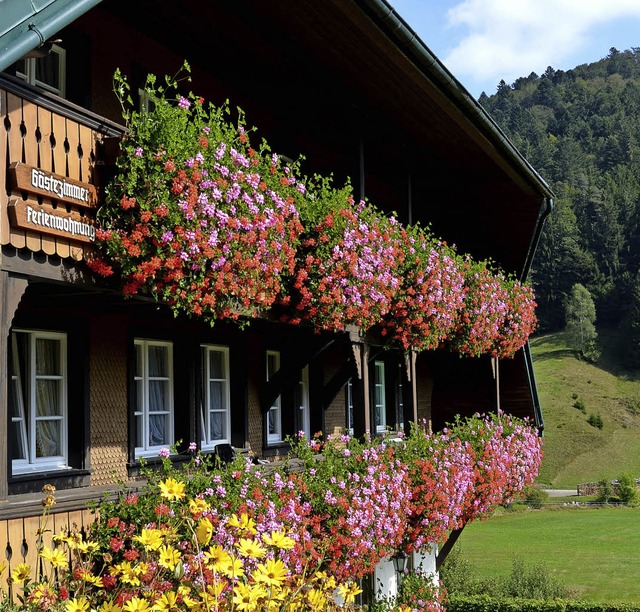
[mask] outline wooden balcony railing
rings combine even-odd
[[[24,228],[11,223],[8,210],[12,202],[28,202],[31,211],[46,211],[93,224],[95,217],[95,202],[92,210],[86,206],[81,209],[69,203],[18,189],[9,179],[9,166],[17,162],[67,179],[98,187],[99,198],[101,189],[99,168],[104,162],[103,145],[105,139],[122,136],[124,128],[108,120],[50,94],[38,90],[6,75],[0,75],[0,219],[0,244],[12,247],[80,261],[92,249],[91,242],[69,235],[59,235],[42,227]]]

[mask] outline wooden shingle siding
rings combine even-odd
[[[84,260],[93,248],[90,242],[65,235],[57,235],[18,227],[10,222],[8,211],[10,202],[26,203],[34,209],[50,212],[55,209],[77,220],[86,219],[87,210],[68,202],[60,202],[50,197],[23,192],[12,185],[4,185],[9,166],[16,162],[70,179],[92,185],[96,185],[97,144],[107,136],[113,136],[115,131],[111,126],[103,132],[96,128],[97,120],[88,120],[86,125],[75,117],[78,112],[71,109],[66,117],[63,104],[58,110],[51,110],[56,106],[48,97],[42,97],[42,104],[24,95],[20,95],[20,88],[8,84],[3,87],[0,83],[0,188],[0,244],[37,253],[78,261]]]

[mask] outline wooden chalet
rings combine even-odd
[[[153,462],[161,448],[182,439],[214,453],[219,443],[248,450],[265,459],[286,452],[286,435],[349,428],[357,434],[395,428],[418,417],[438,428],[458,414],[501,409],[542,423],[528,347],[498,366],[488,357],[471,359],[440,351],[409,354],[372,345],[356,331],[318,334],[264,318],[243,329],[232,323],[206,324],[174,317],[168,308],[146,299],[126,299],[89,273],[84,261],[95,239],[95,220],[113,164],[113,143],[123,134],[118,103],[112,91],[113,70],[120,68],[137,92],[148,74],[174,74],[186,58],[192,66],[193,90],[217,104],[229,98],[279,153],[294,158],[304,154],[305,173],[333,174],[338,184],[350,178],[357,194],[398,215],[401,222],[431,224],[434,234],[477,259],[491,258],[507,272],[526,278],[544,220],[552,206],[550,190],[483,110],[385,0],[212,1],[122,0],[43,0],[32,2],[0,1],[0,186],[0,364],[0,519],[6,521],[15,551],[40,509],[40,489],[49,482],[58,488],[58,509],[71,514],[118,481],[136,478],[141,457]],[[66,513],[59,520],[85,520]]]

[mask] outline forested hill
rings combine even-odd
[[[493,96],[482,94],[479,101],[555,191],[555,210],[547,222],[536,256],[531,279],[535,286],[542,329],[548,331],[563,327],[563,302],[574,283],[580,282],[588,288],[595,302],[599,325],[628,326],[629,348],[637,347],[640,339],[640,47],[625,52],[612,48],[603,60],[565,71],[549,68],[540,76],[534,73],[509,85],[502,81]]]

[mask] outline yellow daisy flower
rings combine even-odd
[[[257,565],[253,575],[254,581],[264,583],[268,586],[280,586],[284,581],[289,571],[281,560],[268,559],[265,563],[260,563]]]
[[[319,589],[313,588],[308,591],[307,595],[307,599],[310,605],[316,610],[323,611],[327,609],[327,603],[328,603],[326,595]]]
[[[120,606],[113,602],[104,602],[98,609],[99,612],[122,612],[122,608]]]
[[[151,612],[151,604],[147,600],[137,597],[133,597],[123,605],[123,610],[126,612]]]
[[[180,500],[185,497],[185,483],[176,480],[172,478],[168,478],[163,482],[159,482],[160,494],[161,496],[169,501]]]
[[[146,549],[155,550],[159,549],[163,542],[163,535],[161,531],[157,529],[151,529],[143,528],[141,534],[133,537],[133,540],[143,545]]]
[[[158,553],[158,564],[162,567],[171,571],[175,570],[175,567],[180,560],[180,552],[171,546],[164,545],[159,548]]]
[[[208,551],[205,551],[204,555],[205,565],[210,569],[216,572],[221,572],[223,567],[229,564],[231,560],[229,553],[223,549],[219,544],[211,547]]]
[[[203,517],[198,523],[196,530],[196,535],[198,542],[202,545],[207,545],[210,541],[213,534],[213,526],[210,520],[206,517]]]
[[[11,578],[13,582],[24,582],[30,579],[31,575],[31,566],[25,563],[20,563],[11,573]]]
[[[100,547],[97,542],[89,541],[81,541],[76,543],[75,548],[84,554],[90,554],[98,551]]]
[[[177,590],[178,595],[182,598],[183,603],[190,609],[195,609],[200,603],[192,597],[190,588],[184,585],[180,585]]]
[[[217,600],[218,600],[221,594],[226,587],[228,583],[225,581],[214,580],[207,586],[207,593],[209,594]]]
[[[175,592],[171,591],[165,591],[160,598],[155,601],[153,605],[152,610],[159,612],[171,612],[176,611],[180,609],[178,602],[178,596]]]
[[[257,532],[256,528],[256,524],[254,520],[249,517],[245,512],[241,514],[239,519],[235,513],[227,520],[227,526],[238,529],[241,531],[246,531],[252,535]]]
[[[280,549],[291,550],[295,545],[295,541],[291,538],[287,536],[281,531],[272,531],[270,535],[265,533],[262,536],[263,541],[268,545],[274,546]]]
[[[244,570],[242,560],[238,558],[234,558],[230,556],[229,560],[226,564],[222,564],[221,571],[224,575],[231,579],[236,578],[242,577],[244,574]]]
[[[132,586],[138,586],[141,584],[138,576],[138,572],[131,566],[130,562],[125,561],[110,568],[109,570],[111,574],[119,576],[122,583]]]
[[[83,581],[93,585],[97,587],[102,588],[104,585],[101,577],[93,575],[90,571],[83,571],[80,576]]]
[[[266,550],[257,542],[253,540],[245,538],[240,538],[236,546],[242,556],[252,558],[261,558],[265,556]]]
[[[53,568],[66,568],[68,564],[68,560],[65,552],[58,548],[52,549],[45,545],[40,553],[40,557],[46,561],[50,563]]]
[[[239,583],[233,588],[233,603],[237,611],[253,611],[257,609],[257,606],[260,599],[266,596],[264,589],[258,586]]]
[[[204,499],[196,498],[189,501],[189,510],[192,514],[197,515],[202,513],[209,509],[209,505]]]
[[[350,582],[338,586],[338,591],[345,603],[354,603],[356,595],[362,593],[362,591],[355,582]]]
[[[86,612],[89,608],[89,602],[83,597],[78,598],[73,598],[67,601],[65,607],[65,612]]]

